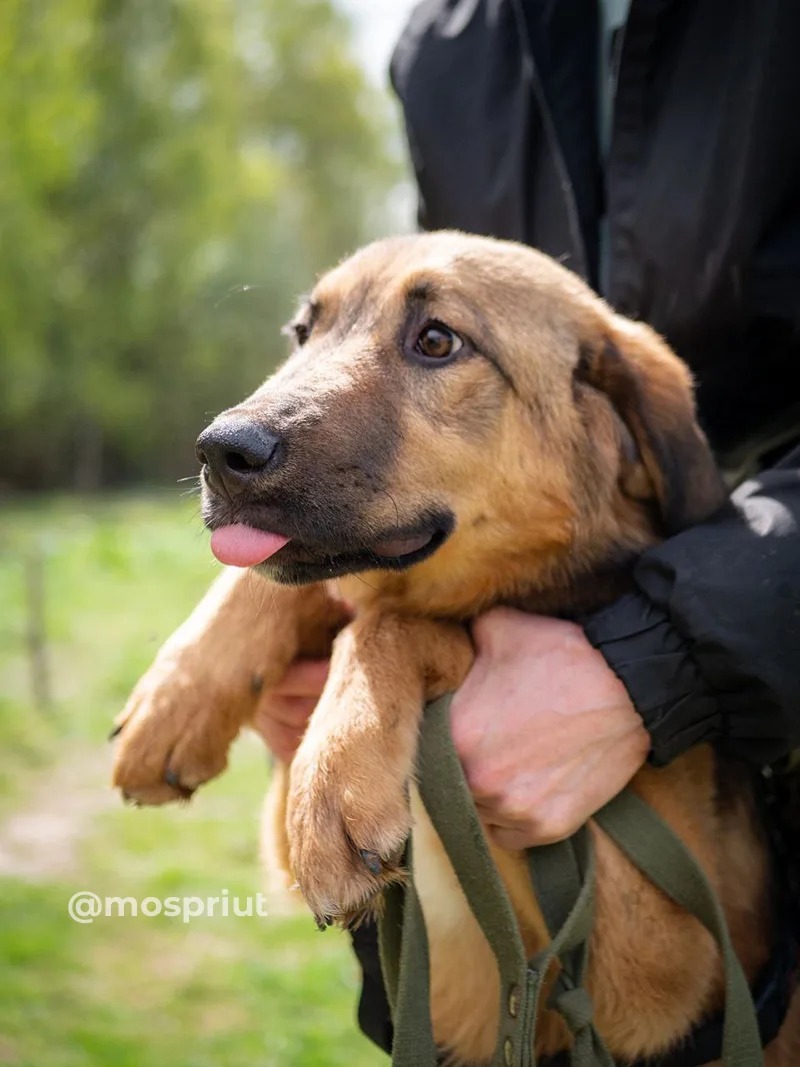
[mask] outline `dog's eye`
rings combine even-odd
[[[298,346],[304,345],[307,341],[310,335],[310,328],[308,324],[301,322],[296,322],[292,324],[292,330],[296,342]]]
[[[428,359],[437,361],[446,359],[456,353],[463,345],[463,341],[455,333],[442,323],[435,322],[427,325],[421,332],[416,342],[415,349],[418,354]]]
[[[283,335],[289,337],[296,346],[301,347],[308,341],[311,331],[312,325],[304,321],[301,320],[297,321],[291,321],[282,327],[281,332]]]

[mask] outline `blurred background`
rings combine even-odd
[[[111,754],[104,738],[133,683],[215,574],[192,488],[194,438],[211,416],[245,395],[270,373],[285,351],[279,328],[318,273],[370,238],[412,228],[413,196],[405,167],[399,118],[386,84],[388,56],[414,0],[1,0],[0,5],[0,425],[5,457],[0,469],[0,1063],[39,1067],[373,1066],[385,1061],[355,1029],[356,969],[341,933],[319,934],[305,913],[264,918],[99,918],[89,926],[69,921],[66,902],[77,889],[119,896],[250,894],[258,890],[258,815],[268,776],[265,749],[251,736],[238,742],[230,772],[185,807],[140,811],[124,808],[107,786]]]

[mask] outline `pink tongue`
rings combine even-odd
[[[259,530],[243,524],[231,524],[215,530],[211,536],[210,546],[215,557],[223,564],[240,567],[253,566],[266,560],[287,544],[290,539],[280,535]]]

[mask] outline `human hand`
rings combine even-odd
[[[481,817],[499,846],[520,849],[564,839],[572,834],[626,785],[646,760],[650,745],[649,736],[623,685],[577,624],[504,609],[495,609],[475,621],[472,632],[478,654],[467,678],[454,697],[451,713],[454,742]]]
[[[329,663],[327,659],[298,659],[290,667],[280,684],[266,693],[262,698],[252,724],[254,729],[260,734],[274,755],[283,762],[290,762],[303,736],[309,719],[318,701],[327,678]]]

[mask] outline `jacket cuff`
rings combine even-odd
[[[632,593],[624,596],[608,607],[583,620],[584,629],[589,642],[598,649],[625,686],[650,735],[651,742],[650,763],[662,767],[697,743],[719,740],[722,732],[722,719],[717,697],[701,673],[688,644],[675,629],[668,618],[640,593]]]

